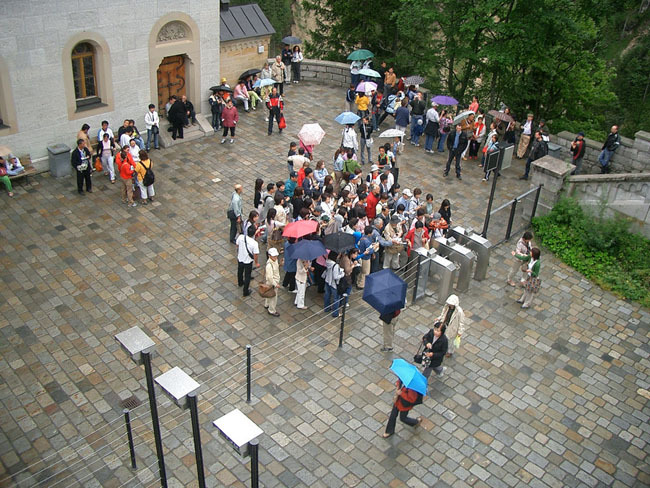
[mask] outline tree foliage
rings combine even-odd
[[[610,28],[607,19],[618,8],[615,0],[484,0],[477,2],[462,0],[368,0],[361,9],[356,3],[333,0],[303,0],[303,6],[315,14],[320,28],[312,33],[312,42],[307,45],[310,55],[318,58],[342,61],[350,51],[363,47],[375,52],[377,60],[386,60],[400,75],[421,74],[427,78],[426,87],[454,96],[466,105],[473,94],[479,95],[484,107],[494,108],[503,103],[511,107],[520,120],[530,111],[550,121],[553,131],[567,130],[584,131],[588,137],[603,138],[609,121],[607,116],[609,108],[619,106],[613,88],[617,82],[616,69],[624,70],[622,64],[608,66],[602,56],[604,29]],[[636,63],[625,63],[634,74],[625,80],[632,85],[628,91],[638,102],[648,78],[647,45]]]

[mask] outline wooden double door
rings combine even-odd
[[[170,96],[175,95],[179,97],[186,94],[185,59],[183,55],[164,57],[157,71],[158,101],[158,109],[160,114],[166,116],[165,108]]]

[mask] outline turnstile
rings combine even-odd
[[[472,250],[457,243],[454,238],[437,237],[432,242],[434,247],[439,255],[446,258],[455,263],[459,266],[458,277],[455,289],[459,292],[463,292],[468,290],[470,285],[472,274],[472,270],[476,261],[476,255]]]
[[[442,256],[438,255],[435,249],[429,249],[429,282],[434,285],[438,303],[444,304],[449,296],[453,293],[453,286],[457,278],[458,272],[458,268],[453,262]]]
[[[474,280],[481,281],[486,278],[492,246],[488,240],[472,231],[472,229],[467,229],[457,226],[449,230],[449,235],[455,238],[458,243],[470,249],[476,253],[477,257],[474,275]]]

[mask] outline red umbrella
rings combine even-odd
[[[318,222],[313,220],[301,220],[290,223],[286,225],[282,235],[289,238],[299,238],[308,235],[317,231],[318,227]]]

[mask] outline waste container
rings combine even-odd
[[[563,159],[562,150],[563,149],[560,145],[550,142],[547,143],[548,149],[548,155],[561,160]]]
[[[65,144],[61,143],[47,147],[50,171],[51,175],[58,178],[70,175],[71,171],[70,155],[71,149]]]

